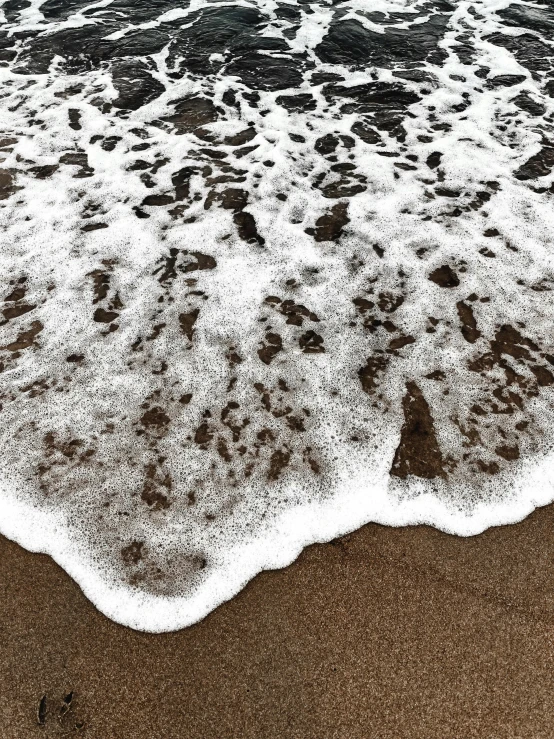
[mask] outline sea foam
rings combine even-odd
[[[327,2],[143,2],[33,0],[5,6],[1,32],[0,257],[1,532],[33,551],[47,552],[74,578],[94,604],[112,619],[141,630],[165,631],[190,626],[237,592],[261,570],[287,566],[307,544],[330,540],[372,521],[393,526],[426,523],[462,536],[518,520],[554,499],[554,342],[553,323],[554,13],[546,2],[386,0]]]

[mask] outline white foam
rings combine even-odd
[[[535,376],[532,367],[547,371],[554,346],[550,292],[554,279],[551,174],[527,183],[513,176],[552,133],[554,101],[542,92],[543,80],[486,37],[504,28],[495,13],[509,2],[458,3],[440,47],[449,55],[442,65],[421,63],[429,79],[401,82],[388,67],[357,70],[318,61],[317,48],[330,29],[334,11],[327,2],[301,15],[291,53],[304,52],[321,70],[345,76],[339,87],[400,83],[420,99],[400,115],[406,138],[379,131],[380,140],[369,144],[351,130],[361,120],[370,126],[371,111],[343,109],[348,96],[313,86],[307,71],[300,89],[260,90],[257,106],[232,107],[224,93],[249,93],[236,74],[174,76],[168,48],[149,57],[153,74],[166,91],[139,110],[123,113],[108,105],[118,97],[108,66],[70,76],[58,59],[47,74],[25,75],[8,66],[0,69],[5,144],[1,168],[14,174],[17,189],[1,202],[3,306],[28,305],[30,309],[0,325],[0,359],[3,363],[0,531],[32,551],[47,552],[74,578],[94,604],[111,619],[145,631],[166,631],[189,626],[238,592],[258,571],[289,565],[308,543],[328,541],[372,521],[393,526],[424,523],[467,537],[490,526],[515,522],[554,499],[552,474],[553,387]],[[389,474],[401,438],[408,382],[416,382],[430,407],[447,477],[401,479]],[[420,24],[433,15],[429,2],[344,2],[347,17],[374,31],[410,28],[410,19],[391,16],[387,26],[359,15],[363,12],[412,13]],[[174,101],[208,94],[220,111],[198,136],[191,130],[178,133],[167,117],[175,112]],[[249,193],[239,211],[252,215],[263,243],[243,240],[238,215],[219,204],[227,187]],[[58,22],[39,18],[39,3],[19,17],[17,28],[72,29],[92,22],[81,10]],[[348,220],[335,240],[314,240],[322,216],[340,203],[348,205]],[[265,38],[286,38],[292,24],[276,15],[277,3],[242,3],[240,7],[260,9],[270,21]],[[214,4],[196,2],[135,26],[156,29],[169,20],[195,23],[193,13]],[[174,174],[192,166],[188,195],[165,205],[148,204],[148,196],[176,196]],[[473,73],[486,65],[494,75],[525,75],[516,86],[492,87]],[[372,356],[384,359],[373,389],[363,392],[359,371]],[[521,336],[515,354],[495,349],[501,325],[511,325]],[[471,306],[480,335],[471,343],[462,333],[459,303]],[[429,274],[446,263],[457,273],[460,285],[446,289],[429,280]],[[287,110],[278,98],[308,92],[314,96],[314,110]],[[470,35],[476,63],[463,65],[456,55],[458,34]],[[517,108],[512,99],[525,91],[546,110],[538,117]],[[284,347],[265,365],[258,352],[275,332]],[[308,330],[322,337],[325,353],[305,352]],[[244,144],[220,143],[251,125],[257,134]],[[304,307],[294,321],[272,295]],[[134,23],[129,17],[106,38],[125,39]],[[324,154],[322,137],[335,136],[336,152]],[[205,269],[192,269],[201,253],[215,260]],[[211,63],[233,62],[229,51],[211,55]],[[111,322],[94,320],[97,310],[118,314]],[[342,181],[339,197],[329,197],[332,180]],[[424,163],[437,150],[443,157],[433,168]],[[25,297],[5,301],[18,286],[26,289]],[[391,341],[408,337],[415,339],[395,349]],[[356,308],[359,297],[374,307]],[[347,190],[363,182],[364,192]],[[519,459],[508,459],[517,445]]]

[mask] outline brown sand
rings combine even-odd
[[[310,547],[289,569],[261,574],[240,595],[194,627],[176,634],[143,635],[112,623],[93,608],[69,577],[46,556],[30,554],[9,541],[1,540],[0,606],[1,612],[0,739],[83,735],[100,739],[274,739],[347,739],[508,738],[534,739],[554,737],[554,535],[554,506],[536,512],[522,524],[492,530],[470,540],[451,537],[426,527],[391,529],[371,525],[333,544]],[[42,695],[47,694],[45,726],[37,726],[37,711]],[[72,691],[74,697],[62,721],[57,717],[63,698]],[[71,731],[81,721],[85,728]]]

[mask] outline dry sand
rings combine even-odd
[[[347,739],[508,738],[534,739],[554,737],[554,674],[552,638],[554,634],[554,508],[548,506],[518,525],[491,530],[473,539],[454,538],[426,527],[390,529],[372,525],[331,544],[309,547],[289,569],[261,574],[235,599],[219,608],[201,623],[183,632],[161,635],[140,634],[113,623],[96,611],[66,574],[46,556],[30,554],[9,541],[1,539],[0,604],[1,614],[0,739],[77,736],[111,739],[289,739]],[[45,693],[47,711],[44,726],[37,725],[38,704]],[[58,717],[62,701],[72,691],[74,696],[62,721]]]

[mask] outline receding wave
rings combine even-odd
[[[51,553],[106,615],[136,628],[159,631],[189,626],[236,592],[261,569],[288,565],[307,543],[331,539],[371,520],[394,525],[426,522],[463,536],[518,519],[554,498],[552,449],[554,438],[554,13],[550,2],[412,0],[264,1],[7,0],[0,32],[0,219],[2,227],[0,315],[1,531],[29,548]]]

